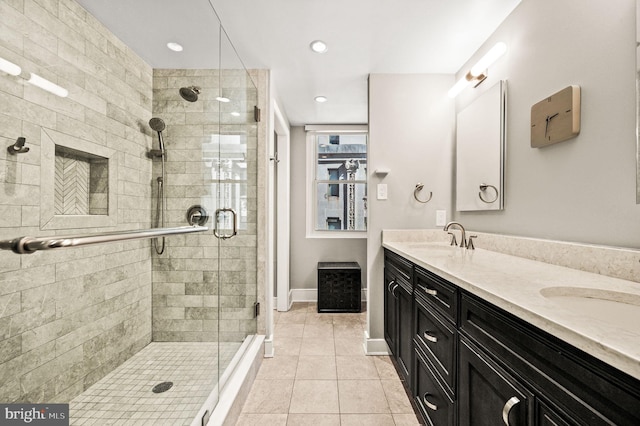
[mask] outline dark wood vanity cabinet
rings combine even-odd
[[[385,249],[385,337],[404,377],[424,423],[430,426],[483,426],[518,425],[553,426],[640,425],[640,381],[632,377],[476,296],[469,293],[431,272],[411,263]]]
[[[384,321],[385,327],[385,339],[394,356],[404,380],[410,386],[412,363],[413,365],[412,324],[413,286],[413,265],[404,259],[389,252],[385,254],[385,286],[384,303],[385,317]]]

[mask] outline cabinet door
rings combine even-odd
[[[398,286],[393,277],[387,272],[389,268],[385,268],[385,280],[384,284],[385,288],[384,297],[384,336],[389,348],[394,355],[397,354],[397,334],[398,330],[397,311],[397,302],[396,297],[393,292],[395,286]]]
[[[459,426],[496,426],[501,425],[516,426],[533,425],[533,411],[531,407],[533,403],[533,395],[523,386],[479,349],[465,338],[461,336],[459,348],[459,381],[458,392]]]
[[[394,292],[398,301],[398,317],[397,352],[397,360],[409,388],[411,387],[411,370],[413,353],[412,336],[413,338],[412,323],[412,307],[413,295],[403,285],[399,285]]]

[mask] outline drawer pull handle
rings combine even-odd
[[[427,396],[431,395],[429,393],[425,393],[424,398],[423,396],[423,401],[427,408],[428,408],[433,411],[437,411],[438,408],[436,404],[431,403],[427,400]]]
[[[437,290],[433,289],[430,289],[426,287],[422,286],[421,285],[422,290],[427,294],[433,296],[437,296]]]
[[[436,343],[437,343],[438,339],[436,336],[429,334],[426,332],[423,333],[424,338],[431,342]]]
[[[506,426],[510,426],[509,419],[509,415],[512,408],[520,402],[520,400],[515,396],[513,396],[506,402],[503,408],[502,413],[502,418]]]
[[[396,284],[391,290],[391,294],[395,297],[397,297],[395,293],[395,291],[399,286],[399,284]]]
[[[391,287],[395,282],[395,280],[391,280],[388,285],[388,291],[391,292],[392,290],[391,291]]]

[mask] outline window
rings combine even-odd
[[[307,237],[354,237],[361,238],[366,236],[367,216],[367,126],[307,126],[308,181],[307,210]]]

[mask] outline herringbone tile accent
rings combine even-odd
[[[89,214],[89,186],[90,166],[89,162],[70,156],[56,154],[55,161],[55,188],[54,203],[56,214],[61,215],[85,215]]]

